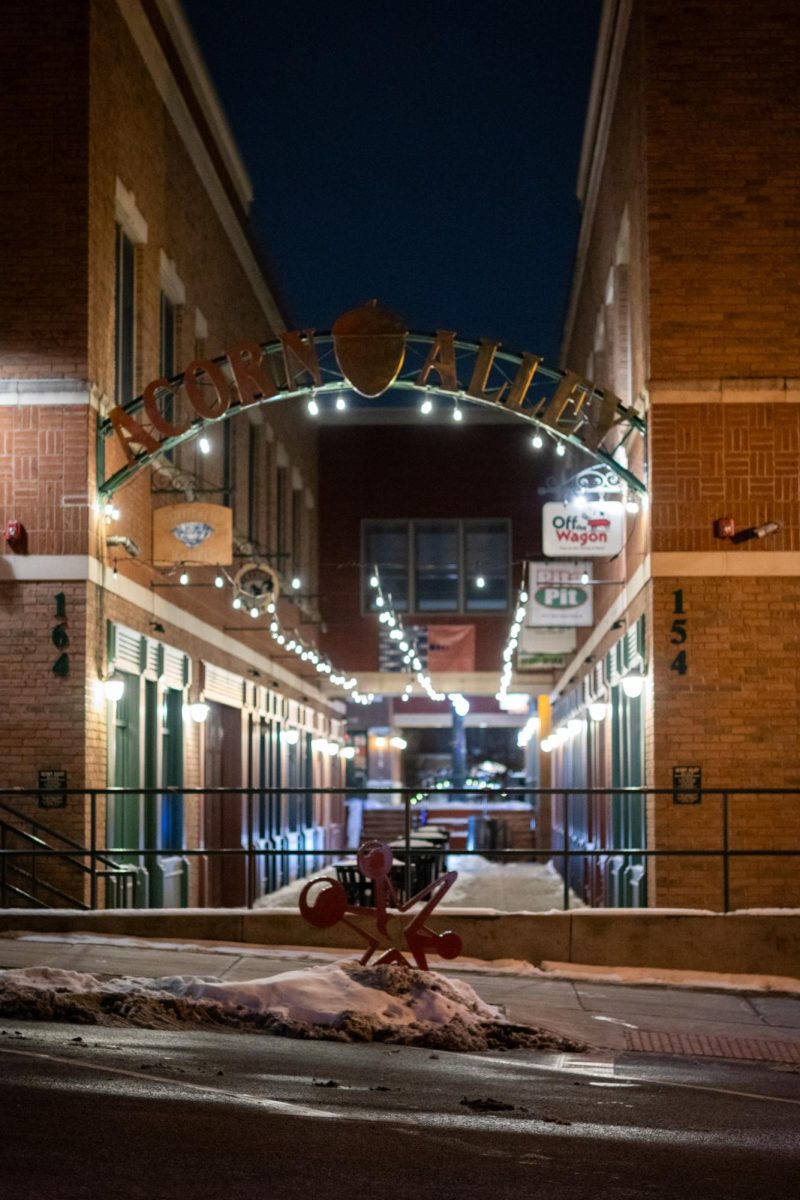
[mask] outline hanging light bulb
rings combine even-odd
[[[220,574],[216,574],[214,581],[214,586],[219,589],[223,588],[225,583],[225,578]]]
[[[484,589],[486,585],[485,577],[480,573],[475,579],[475,587],[479,589]]]
[[[425,398],[420,405],[420,412],[424,415],[429,415],[433,410],[433,403],[429,398]]]
[[[556,447],[556,455],[560,457],[564,456],[566,452],[566,449],[563,443],[559,442]]]
[[[374,589],[379,586],[379,580],[377,575],[373,574],[369,579],[369,583],[370,587]]]
[[[184,586],[188,585],[189,581],[189,577],[188,573],[184,570],[181,574],[179,578],[179,583]]]
[[[302,581],[299,576],[295,575],[291,581],[291,585],[292,589],[296,591],[300,589],[302,585]]]
[[[237,610],[242,609],[242,600],[239,596],[235,596],[232,602],[232,607]]]
[[[580,579],[581,584],[585,585],[589,583],[589,575],[588,571],[584,570],[581,574]]]
[[[319,413],[319,406],[314,396],[312,396],[307,405],[307,410],[310,415],[316,417]]]
[[[211,442],[207,436],[203,435],[198,439],[198,448],[203,455],[208,455],[211,450]]]
[[[341,412],[347,410],[347,403],[343,395],[340,394],[337,398],[335,404],[336,410]]]
[[[375,599],[375,604],[377,608],[383,608],[384,604],[383,596],[379,595]]]
[[[538,450],[543,447],[543,439],[540,434],[537,433],[532,436],[531,440],[531,444],[534,449]]]
[[[452,413],[452,419],[457,422],[461,422],[463,419],[463,414],[461,409],[457,406],[454,406]]]
[[[625,506],[626,510],[630,514],[637,514],[639,511],[639,506],[638,502],[634,499],[628,499]]]

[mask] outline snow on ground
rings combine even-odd
[[[185,1023],[225,1025],[245,1030],[305,1038],[345,1041],[374,1041],[466,1051],[519,1047],[553,1050],[580,1050],[586,1047],[545,1030],[509,1023],[498,1009],[485,1003],[466,982],[400,965],[362,966],[353,960],[293,970],[270,978],[243,982],[227,982],[211,977],[179,975],[148,979],[126,976],[108,977],[46,967],[0,970],[0,1016],[106,1025],[130,1024],[150,1028],[176,1027]]]
[[[485,912],[543,912],[563,908],[563,880],[550,863],[520,862],[496,863],[479,856],[450,854],[447,858],[447,869],[457,871],[459,876],[439,907],[443,909],[457,907],[479,909]],[[308,878],[335,877],[335,869],[331,866],[296,881],[256,901],[256,908],[297,908],[300,894]],[[584,908],[583,902],[571,891],[570,908]]]

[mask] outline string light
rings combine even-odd
[[[217,574],[214,580],[214,586],[219,589],[224,588],[225,580],[221,574]]]
[[[429,398],[425,398],[422,402],[420,406],[420,412],[424,415],[429,415],[433,410],[433,402]]]
[[[308,401],[307,408],[309,415],[316,417],[319,413],[319,406],[314,396]]]
[[[453,407],[452,415],[452,419],[457,422],[461,422],[463,419],[463,413],[461,409],[457,405]]]
[[[339,395],[336,400],[335,405],[337,411],[345,411],[347,408],[347,403],[343,395]]]
[[[198,448],[203,455],[208,455],[211,450],[211,442],[207,436],[203,435],[198,439]]]
[[[543,446],[543,439],[540,434],[537,433],[532,436],[531,440],[531,444],[535,450],[540,450]]]
[[[188,573],[184,570],[179,577],[179,581],[180,585],[184,586],[188,585],[189,581],[189,577]]]
[[[566,453],[566,449],[562,441],[557,443],[556,448],[556,456],[563,457]]]
[[[503,661],[499,687],[496,696],[497,701],[503,703],[508,695],[513,673],[513,662],[527,609],[528,594],[523,582],[520,586],[514,611],[514,616],[502,655]]]

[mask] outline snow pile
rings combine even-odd
[[[402,965],[362,966],[352,960],[286,972],[269,978],[238,983],[207,977],[177,975],[151,979],[122,976],[110,978],[47,967],[0,970],[0,1016],[109,1025],[131,1024],[149,1028],[171,1027],[184,1023],[224,1025],[287,1036],[344,1041],[373,1041],[467,1051],[516,1047],[566,1051],[582,1050],[586,1047],[545,1030],[509,1023],[498,1009],[484,1003],[467,983]]]

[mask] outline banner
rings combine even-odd
[[[428,625],[428,669],[432,672],[473,672],[475,668],[475,625],[440,625]]]
[[[593,623],[593,613],[592,562],[531,562],[529,568],[529,595],[525,626],[540,628],[565,627],[591,627]],[[583,576],[588,576],[589,586],[580,583]]]
[[[624,543],[625,515],[624,507],[620,501],[585,502],[573,501],[568,503],[560,502],[548,502],[543,505],[543,552],[546,556],[573,558],[577,555],[597,557],[610,557],[620,552]]]

